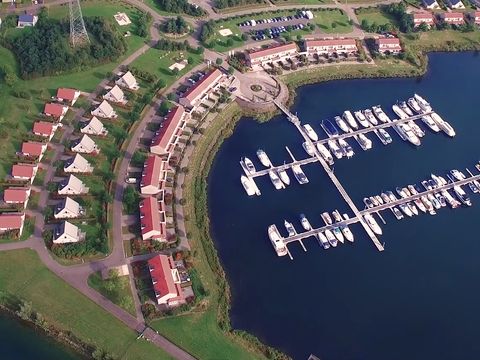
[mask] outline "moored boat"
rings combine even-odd
[[[439,132],[440,130],[439,126],[437,124],[432,118],[430,115],[423,115],[421,119],[431,130],[435,132]]]
[[[246,168],[249,173],[252,174],[256,172],[256,169],[253,163],[248,157],[244,157],[242,160],[245,165]]]
[[[319,240],[324,249],[328,249],[330,248],[330,244],[327,239],[326,237],[322,232],[318,232],[317,235],[317,237]]]
[[[338,241],[337,239],[331,230],[327,229],[325,232],[325,235],[328,241],[331,245],[331,246],[336,247],[338,243]]]
[[[338,142],[343,151],[347,157],[348,158],[350,158],[354,156],[354,151],[352,147],[347,141],[343,139],[339,139]]]
[[[453,189],[457,197],[461,202],[463,204],[467,206],[471,206],[472,204],[470,199],[465,192],[461,186],[457,185],[455,185]]]
[[[344,243],[344,237],[342,232],[340,228],[338,227],[334,227],[333,230],[334,235],[339,242]]]
[[[309,221],[304,214],[300,214],[300,219],[302,227],[307,231],[311,230],[312,229],[311,225]]]
[[[328,136],[335,136],[339,135],[338,129],[335,126],[329,119],[326,119],[321,122],[321,126],[324,130]]]
[[[348,111],[344,111],[342,116],[343,118],[353,130],[358,130],[358,125],[353,116],[351,112],[347,110]]]
[[[333,165],[334,164],[334,160],[332,155],[330,152],[323,144],[317,143],[316,145],[317,149],[322,157],[329,165]]]
[[[382,123],[386,123],[390,121],[391,121],[389,117],[388,116],[378,104],[377,106],[373,106],[372,109],[374,114]]]
[[[341,130],[346,133],[348,133],[351,131],[347,123],[346,123],[344,119],[343,119],[339,116],[335,116],[334,119],[336,123]]]
[[[380,128],[378,129],[377,130],[378,134],[382,142],[382,143],[386,145],[391,143],[393,140],[389,133],[388,133],[386,129]]]
[[[419,114],[423,113],[423,111],[414,97],[412,97],[408,99],[407,102],[410,107],[415,113]]]
[[[417,94],[414,94],[414,98],[417,102],[421,109],[425,112],[430,112],[432,111],[432,107],[431,106],[424,98]]]
[[[247,194],[247,195],[251,196],[255,194],[255,190],[251,183],[251,181],[247,176],[243,175],[241,177],[241,182]]]
[[[284,225],[288,233],[288,236],[293,236],[297,234],[297,232],[294,227],[292,223],[291,223],[286,220],[284,220]]]
[[[308,155],[313,156],[315,155],[315,151],[312,145],[308,142],[304,142],[303,141],[302,146],[307,153]]]
[[[282,256],[287,255],[288,251],[283,239],[280,235],[276,225],[273,224],[268,227],[268,235],[271,242],[278,256]]]
[[[371,214],[365,214],[363,217],[365,221],[370,228],[375,234],[380,235],[383,233],[381,228],[378,224],[377,222]]]
[[[310,124],[304,124],[303,127],[304,128],[307,135],[312,141],[318,141],[318,136],[316,132],[313,129]]]
[[[414,116],[414,114],[412,110],[410,108],[405,101],[403,101],[398,103],[399,106],[402,110],[405,113],[410,117]]]
[[[272,164],[268,156],[265,152],[264,150],[260,149],[258,150],[257,151],[257,156],[262,164],[263,165],[266,167],[271,167],[272,165]]]
[[[349,227],[347,226],[349,225],[342,225],[340,228],[346,240],[351,241],[349,242],[354,242],[354,236]]]
[[[292,170],[294,174],[295,177],[299,183],[300,184],[305,184],[309,182],[309,181],[302,169],[300,165],[297,164],[292,166]]]
[[[278,175],[281,180],[285,185],[289,185],[290,183],[290,179],[286,171],[286,169],[282,169],[277,171]]]
[[[366,128],[370,127],[370,123],[369,123],[364,115],[361,111],[355,111],[354,114],[357,121],[365,128]]]
[[[279,190],[284,188],[285,187],[283,183],[280,179],[279,177],[274,170],[270,170],[268,173],[271,180],[275,188],[275,189]]]
[[[378,121],[374,114],[373,113],[371,109],[365,109],[363,112],[363,114],[368,121],[374,126],[378,125]]]
[[[330,139],[327,143],[330,150],[337,159],[341,159],[343,156],[343,152],[335,140]]]

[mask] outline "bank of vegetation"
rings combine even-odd
[[[46,10],[42,10],[39,14],[39,20],[35,27],[26,31],[4,36],[2,45],[12,51],[15,55],[19,64],[19,73],[24,80],[44,76],[58,75],[65,72],[78,71],[95,65],[111,62],[123,55],[127,49],[126,41],[120,32],[108,21],[100,17],[85,17],[85,24],[88,30],[91,43],[82,47],[72,48],[69,42],[69,21],[52,19],[48,17]],[[6,26],[2,31],[6,32],[10,29]]]
[[[189,3],[187,0],[154,0],[160,9],[166,12],[178,14],[184,14],[196,17],[202,16],[206,14],[206,13],[202,8],[197,5]]]

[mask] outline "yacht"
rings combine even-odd
[[[450,174],[457,180],[462,180],[466,179],[466,176],[460,171],[456,169],[454,169],[450,171]]]
[[[339,139],[338,142],[347,157],[348,158],[349,158],[353,157],[355,153],[352,147],[347,141],[343,139]]]
[[[434,121],[430,115],[424,115],[426,116],[422,116],[421,120],[433,131],[437,133],[438,131],[439,133],[440,129],[436,122]]]
[[[315,155],[315,151],[312,145],[308,142],[304,142],[303,141],[302,146],[309,156],[313,157]]]
[[[445,207],[446,205],[446,200],[444,196],[439,193],[436,193],[434,194],[437,199],[440,203],[442,207]]]
[[[343,156],[343,152],[341,148],[340,148],[335,140],[328,140],[328,142],[327,142],[331,152],[332,152],[337,159],[341,159]]]
[[[415,134],[416,135],[421,138],[425,136],[425,132],[413,121],[409,121],[408,123],[412,130]]]
[[[339,242],[344,243],[344,237],[342,232],[340,228],[338,227],[334,227],[333,230],[334,235]]]
[[[325,234],[328,241],[331,245],[331,246],[336,247],[338,243],[337,240],[337,239],[334,234],[333,234],[331,230],[330,231],[329,229],[325,231]]]
[[[473,180],[472,182],[468,183],[469,188],[470,188],[473,193],[479,193],[480,191],[480,182],[477,180]]]
[[[418,192],[413,185],[408,185],[407,187],[409,191],[412,195],[414,195],[418,194]]]
[[[272,165],[272,164],[267,154],[261,149],[260,148],[257,152],[257,156],[262,164],[263,165],[266,167],[271,167]]]
[[[252,181],[247,176],[243,175],[241,177],[241,182],[247,194],[247,195],[251,196],[255,194],[256,193],[255,189],[252,185]]]
[[[244,163],[247,170],[250,174],[252,174],[256,172],[256,169],[253,163],[249,158],[245,157],[243,159],[243,163]]]
[[[379,203],[375,197],[371,196],[369,198],[371,202],[372,202],[374,206],[378,206],[379,204]]]
[[[300,218],[302,226],[306,231],[308,231],[312,229],[311,224],[310,225],[309,221],[304,214],[300,214]]]
[[[404,216],[401,212],[397,207],[392,207],[391,209],[393,213],[396,218],[396,219],[400,220],[404,218]]]
[[[306,133],[311,140],[314,141],[318,141],[318,136],[317,134],[309,124],[304,124],[303,127],[304,128]]]
[[[353,130],[358,130],[358,125],[353,116],[351,112],[347,110],[348,111],[344,111],[342,116],[343,118]]]
[[[290,179],[286,171],[286,169],[282,169],[284,170],[279,170],[277,171],[278,175],[282,182],[286,185],[290,185]]]
[[[355,111],[354,114],[356,119],[364,128],[368,128],[370,125],[366,118],[361,111]]]
[[[335,126],[329,119],[326,119],[321,122],[321,126],[324,130],[328,136],[338,136],[339,134],[338,130]]]
[[[420,107],[417,101],[414,97],[410,98],[409,98],[407,102],[410,107],[415,113],[419,114],[423,113],[423,111]]]
[[[288,233],[288,236],[293,236],[297,234],[297,233],[292,223],[291,223],[286,220],[284,220],[284,225]]]
[[[401,119],[407,119],[410,117],[396,104],[392,106],[392,108],[393,112]]]
[[[342,225],[340,228],[346,240],[351,241],[349,242],[354,242],[354,236],[349,227],[347,226],[349,225]]]
[[[403,192],[407,194],[407,196],[411,196],[412,194],[407,187],[403,187],[402,190]]]
[[[403,213],[409,217],[412,217],[413,215],[413,214],[409,207],[404,203],[400,204],[399,203],[399,208],[401,209]]]
[[[378,134],[383,144],[384,143],[386,145],[391,143],[393,141],[391,136],[390,135],[387,131],[386,129],[380,128],[378,129],[377,130]]]
[[[317,143],[316,145],[317,149],[322,157],[329,165],[333,165],[334,161],[332,154],[330,152],[323,144]]]
[[[387,203],[391,202],[391,200],[387,194],[383,192],[382,192],[381,196],[385,203]]]
[[[364,117],[374,126],[378,125],[378,121],[374,114],[373,113],[371,109],[365,109],[363,112]]]
[[[431,114],[431,118],[435,121],[441,130],[446,134],[451,137],[453,137],[456,135],[455,131],[451,125],[446,121],[441,118],[438,114],[434,112],[434,113]]]
[[[333,217],[336,223],[337,222],[341,222],[343,219],[338,210],[334,210],[332,213]]]
[[[392,191],[387,191],[387,194],[392,202],[397,201],[398,199],[394,194]]]
[[[396,191],[401,198],[407,198],[408,196],[406,192],[402,189],[399,186],[398,188],[397,186]]]
[[[322,245],[324,249],[328,249],[330,248],[330,244],[327,239],[325,235],[321,232],[319,232],[318,231],[317,236]]]
[[[424,213],[427,211],[425,206],[423,202],[422,202],[420,198],[416,198],[414,201],[414,202],[419,209]]]
[[[383,205],[384,203],[384,201],[380,195],[376,195],[375,198],[379,204],[379,205]]]
[[[408,206],[414,215],[418,215],[419,213],[417,208],[414,203],[415,202],[410,202],[406,204],[408,205]]]
[[[428,214],[435,215],[436,213],[436,212],[431,202],[428,198],[428,197],[424,195],[420,197],[425,206],[427,211],[430,213]]]
[[[432,110],[432,108],[430,104],[423,98],[419,95],[418,94],[414,94],[414,98],[418,104],[421,109],[425,112],[431,112]]]
[[[427,180],[422,180],[421,182],[425,189],[427,190],[431,190],[433,189]]]
[[[472,204],[470,199],[465,192],[461,186],[455,185],[453,189],[457,197],[464,205],[471,206]]]
[[[270,225],[268,228],[268,235],[271,242],[278,256],[282,256],[287,255],[288,251],[283,239],[280,235],[276,226],[277,225]]]
[[[345,121],[344,119],[343,119],[339,116],[335,116],[334,120],[338,126],[343,132],[348,133],[351,131],[348,125]]]
[[[360,134],[354,136],[363,150],[368,150],[372,148],[372,142],[371,140],[367,138],[365,134],[360,133]]]
[[[309,182],[309,181],[305,174],[301,168],[301,166],[296,164],[292,166],[292,170],[294,174],[295,177],[299,183],[300,184],[305,184]]]
[[[371,214],[365,214],[363,217],[366,222],[373,232],[378,235],[382,235],[382,233],[383,233],[381,228],[378,224],[374,218]]]
[[[444,190],[440,192],[445,198],[447,203],[449,204],[452,209],[459,207],[462,204],[452,196],[447,190]]]
[[[365,197],[363,200],[364,203],[367,208],[371,208],[375,206],[374,205],[373,203],[369,198]]]
[[[414,116],[414,114],[412,110],[410,108],[405,101],[401,101],[403,102],[399,102],[398,105],[402,111],[408,115],[410,117]]]
[[[428,200],[432,203],[435,209],[437,210],[441,208],[441,204],[440,203],[437,199],[433,194],[429,193],[427,196]]]
[[[438,187],[445,185],[447,183],[444,183],[445,179],[444,178],[442,182],[442,179],[440,177],[434,174],[431,174],[431,177],[434,182],[435,182]]]
[[[417,136],[412,130],[410,126],[406,123],[402,123],[404,124],[398,124],[397,127],[404,135],[407,140],[414,145],[417,146],[421,145],[420,139]]]
[[[321,215],[322,218],[326,224],[327,225],[331,225],[333,222],[331,217],[329,213],[327,212],[323,212]]]
[[[374,114],[382,123],[386,123],[390,121],[390,119],[379,105],[375,106],[373,106],[372,109]]]
[[[268,172],[271,180],[274,186],[277,190],[283,189],[285,187],[283,183],[278,176],[274,170],[271,170]]]

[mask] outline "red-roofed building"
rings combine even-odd
[[[430,12],[423,11],[421,12],[415,12],[412,14],[414,27],[420,26],[420,25],[424,23],[430,27],[434,25],[434,17],[432,13]]]
[[[440,14],[440,19],[444,22],[451,25],[463,25],[465,22],[464,18],[464,14],[461,12],[447,12]]]
[[[28,181],[33,182],[34,179],[38,169],[38,165],[28,164],[15,164],[12,168],[11,174],[14,180],[24,180]]]
[[[297,47],[295,43],[292,42],[290,43],[274,46],[268,48],[251,50],[246,52],[246,58],[248,66],[254,70],[258,70],[268,63],[272,62],[281,61],[294,57],[298,55],[298,51]]]
[[[142,239],[145,240],[151,239],[159,241],[166,241],[166,218],[165,213],[164,206],[163,202],[159,202],[156,198],[149,196],[141,201],[139,205],[140,209],[140,215]]]
[[[199,105],[204,98],[208,97],[209,93],[217,89],[220,85],[221,80],[225,75],[218,69],[214,69],[208,73],[196,83],[187,90],[182,96],[179,100],[180,104],[187,108],[193,108]]]
[[[4,213],[0,214],[0,233],[3,233],[14,230],[18,230],[19,236],[22,234],[24,223],[25,218],[25,214],[21,213]]]
[[[34,123],[32,132],[36,135],[39,136],[46,138],[49,140],[53,137],[55,132],[57,128],[57,124],[51,123],[53,122],[43,121],[38,121]]]
[[[56,97],[58,101],[66,102],[70,105],[72,105],[76,102],[80,95],[80,91],[74,89],[66,88],[58,88]]]
[[[158,304],[162,305],[166,305],[170,307],[177,306],[185,303],[186,301],[180,284],[181,282],[180,276],[177,268],[176,268],[172,257],[166,255],[160,254],[148,260],[148,264],[156,298]]]
[[[24,187],[11,187],[4,190],[4,202],[8,204],[23,204],[25,208],[26,207],[30,194],[30,188]]]
[[[161,128],[156,133],[152,141],[149,151],[156,155],[169,157],[172,154],[176,144],[184,129],[186,124],[186,112],[182,105],[170,110],[162,123]]]
[[[47,148],[47,144],[45,143],[29,141],[30,142],[26,142],[22,143],[22,147],[21,152],[23,156],[31,157],[36,158],[40,162]]]
[[[397,54],[402,51],[402,46],[401,48],[400,40],[397,38],[378,38],[376,41],[378,51],[383,54]]]
[[[480,25],[480,11],[475,11],[470,14],[470,17],[474,23],[478,25],[479,23]]]
[[[59,121],[61,121],[67,112],[68,110],[68,106],[56,103],[46,103],[44,109],[44,114],[52,117]]]
[[[358,51],[357,45],[355,39],[316,39],[314,40],[306,40],[304,43],[305,49],[308,55],[316,54],[321,55],[337,53],[347,54],[354,53]]]
[[[168,167],[168,163],[164,161],[159,157],[155,155],[150,155],[145,162],[142,174],[141,184],[140,182],[141,193],[151,195],[159,194],[163,189],[164,181],[165,183]]]

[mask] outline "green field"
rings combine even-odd
[[[383,25],[389,23],[395,25],[396,23],[394,19],[377,8],[373,8],[375,9],[366,9],[362,11],[361,11],[357,14],[357,18],[361,24],[362,20],[367,20],[370,24],[374,23],[378,25]]]
[[[336,33],[340,34],[352,32],[353,28],[351,24],[350,24],[348,16],[340,10],[336,9],[330,10],[317,11],[313,12],[315,16],[314,19],[315,24],[325,33]]]
[[[28,250],[17,250],[19,251],[0,252],[0,290],[13,294],[22,299],[32,303],[34,310],[42,314],[46,319],[48,323],[66,331],[70,331],[83,341],[97,346],[111,354],[116,358],[127,359],[170,359],[169,355],[144,340],[136,340],[137,334],[128,328],[121,322],[109,314],[96,304],[71,287],[43,266],[35,252]]]

